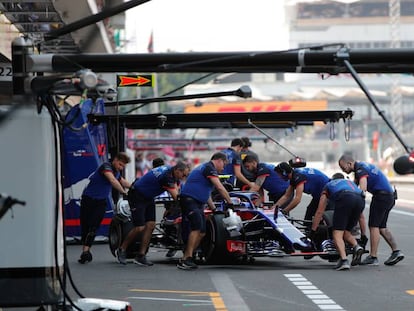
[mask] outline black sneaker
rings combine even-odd
[[[404,254],[399,250],[395,250],[397,251],[393,251],[391,255],[384,263],[386,265],[390,265],[388,266],[394,265],[400,261],[404,259]]]
[[[117,248],[119,249],[115,250],[115,254],[118,262],[123,265],[126,265],[127,263],[127,256],[126,251],[121,249],[122,248]]]
[[[368,237],[365,235],[361,235],[360,239],[358,240],[358,244],[365,249],[368,241]]]
[[[197,264],[194,263],[192,258],[190,257],[188,257],[188,258],[180,260],[178,264],[177,263],[177,268],[185,270],[189,270],[196,269],[198,268]]]
[[[338,271],[345,270],[349,270],[350,268],[350,267],[349,263],[347,259],[339,259],[337,265],[333,268]]]
[[[361,265],[365,265],[378,266],[379,264],[378,258],[376,257],[374,257],[370,255],[368,255],[361,263]]]
[[[147,260],[146,256],[144,255],[138,255],[138,256],[134,258],[133,262],[136,264],[144,266],[152,266],[154,265],[151,261]]]
[[[83,251],[79,259],[78,260],[79,263],[84,264],[92,261],[92,255],[89,251],[85,251],[84,253]]]
[[[357,244],[353,249],[353,254],[352,258],[351,265],[352,266],[360,265],[361,263],[361,258],[364,252],[364,248]]]

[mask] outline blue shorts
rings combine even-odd
[[[200,230],[201,234],[206,232],[206,219],[204,213],[204,208],[205,204],[198,201],[190,197],[186,196],[180,196],[180,203],[182,214],[182,222],[183,228],[189,226],[192,231],[196,230]]]
[[[155,203],[153,199],[149,199],[145,198],[140,194],[136,191],[129,191],[128,197],[128,201],[130,206],[132,222],[136,227],[140,226],[144,226],[146,222],[154,221],[155,223],[156,218]]]
[[[395,203],[394,195],[393,193],[385,194],[374,194],[371,200],[369,218],[368,222],[368,226],[370,227],[387,228],[387,222],[389,214]]]
[[[351,231],[357,224],[361,214],[365,207],[365,201],[361,195],[357,193],[345,192],[339,194],[337,198],[334,201],[333,227],[334,230],[344,230]]]

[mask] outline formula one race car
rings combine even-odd
[[[258,194],[254,192],[238,191],[231,191],[230,195],[234,201],[234,211],[225,211],[212,213],[207,219],[207,232],[202,244],[203,255],[208,263],[218,263],[231,262],[240,258],[251,261],[255,257],[264,257],[304,256],[306,259],[316,255],[331,261],[339,259],[335,246],[330,238],[329,218],[332,216],[327,213],[317,232],[315,239],[312,241],[305,236],[308,226],[306,221],[285,216],[281,211],[269,208],[270,204],[264,204],[263,208],[257,208],[254,203],[258,198]]]
[[[269,208],[270,204],[264,204],[264,208],[256,208],[255,203],[259,196],[257,192],[241,191],[230,191],[230,195],[233,201],[234,209],[225,210],[223,201],[215,201],[217,208],[214,212],[206,208],[207,227],[206,234],[196,255],[198,261],[215,264],[228,263],[241,261],[250,262],[256,257],[271,257],[302,256],[309,258],[316,255],[330,261],[336,261],[339,257],[331,237],[330,228],[330,220],[332,216],[327,211],[313,241],[306,237],[307,223],[303,220],[290,218],[279,211]],[[152,237],[150,246],[174,251],[183,249],[183,241],[181,235],[181,218],[179,209],[167,195],[166,197],[158,198],[156,202],[165,205],[167,211],[161,221],[157,223]],[[120,201],[117,205],[117,211],[111,223],[109,231],[109,241],[111,253],[115,256],[115,251],[121,244],[126,235],[133,226],[130,219],[129,207],[127,201]],[[137,253],[139,245],[139,238],[135,243],[127,249],[127,258],[133,258]]]

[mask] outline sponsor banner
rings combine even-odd
[[[64,198],[65,220],[65,232],[67,237],[81,237],[79,221],[80,207],[80,200],[83,190],[89,182],[88,178],[104,161],[108,161],[107,143],[106,124],[101,124],[97,126],[93,126],[87,123],[87,115],[90,113],[104,113],[104,103],[101,99],[95,103],[89,99],[73,107],[68,113],[65,121],[69,124],[63,129],[64,159],[64,163],[63,167],[64,175]],[[113,206],[112,199],[108,196],[107,212],[97,235],[101,235],[108,236],[109,222],[113,215]]]
[[[308,101],[255,101],[253,102],[247,101],[215,103],[203,103],[203,105],[199,107],[192,106],[185,107],[184,112],[187,113],[230,113],[241,112],[239,113],[248,112],[276,112],[299,111],[309,111],[326,110],[328,105],[327,100],[312,100]]]

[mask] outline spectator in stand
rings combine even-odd
[[[129,156],[125,153],[121,152],[113,157],[112,162],[105,162],[96,169],[89,177],[89,183],[84,190],[81,198],[80,217],[82,253],[78,262],[82,264],[92,261],[92,255],[90,251],[98,229],[106,212],[108,198],[111,193],[112,188],[123,194],[127,193],[126,188],[130,188],[132,185],[121,176],[121,172],[130,161]]]
[[[392,187],[386,176],[382,172],[379,168],[372,164],[365,162],[357,162],[351,155],[343,154],[338,161],[341,170],[347,174],[354,172],[355,176],[355,181],[364,192],[369,191],[372,195],[369,216],[368,225],[370,233],[370,253],[360,264],[377,266],[379,264],[377,254],[381,235],[392,250],[390,257],[383,263],[386,265],[394,265],[404,259],[404,255],[399,249],[397,243],[387,225],[389,214],[395,204],[396,192]]]
[[[242,161],[241,163],[240,152],[244,145],[243,141],[239,138],[236,138],[231,141],[231,146],[221,151],[226,155],[228,162],[224,168],[222,174],[228,174],[232,176],[227,181],[234,187],[236,184],[236,179],[244,185],[249,188],[254,186],[254,182],[250,181],[242,174],[241,169]]]
[[[141,177],[146,173],[149,168],[150,170],[150,164],[146,157],[142,152],[138,152],[136,155],[135,163],[136,173],[136,178],[140,178]]]

